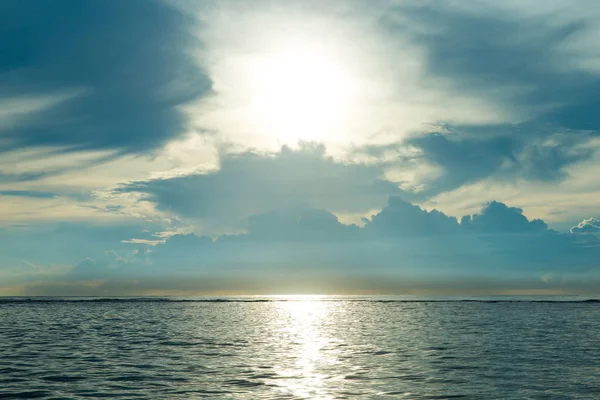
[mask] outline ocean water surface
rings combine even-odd
[[[600,302],[576,298],[481,298],[470,301],[438,298],[376,297],[231,297],[225,298],[105,299],[83,298],[0,298],[0,398],[78,399],[83,398],[171,399],[213,398],[236,399],[419,399],[450,398],[483,399],[509,398],[522,399],[600,399]]]

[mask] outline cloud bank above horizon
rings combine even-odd
[[[517,2],[359,1],[308,2],[147,0],[143,1],[94,0],[86,1],[6,0],[0,7],[0,294],[127,294],[325,292],[593,292],[600,282],[600,151],[600,54],[596,45],[600,10],[594,1]]]

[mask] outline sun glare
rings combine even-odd
[[[253,66],[252,72],[254,85],[251,97],[252,106],[254,114],[265,128],[281,141],[287,143],[299,140],[331,140],[347,118],[351,111],[356,89],[356,84],[346,69],[341,65],[327,52],[304,45],[291,45],[286,48],[258,58]]]

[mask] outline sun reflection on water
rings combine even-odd
[[[334,397],[327,394],[329,386],[333,384],[334,376],[327,373],[339,362],[335,356],[335,352],[328,351],[339,342],[332,329],[333,315],[344,311],[341,303],[324,301],[326,296],[286,296],[276,303],[278,320],[276,329],[277,337],[273,338],[277,345],[286,349],[287,355],[278,365],[274,365],[278,375],[284,377],[284,382],[278,382],[282,390],[297,397],[315,399],[333,399]]]

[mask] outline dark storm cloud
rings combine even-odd
[[[125,152],[140,152],[159,146],[182,131],[183,120],[175,107],[210,90],[210,81],[197,67],[188,52],[188,22],[185,17],[161,1],[149,0],[62,0],[5,0],[0,3],[0,86],[1,100],[7,102],[16,99],[22,103],[40,98],[60,97],[61,101],[39,108],[24,116],[8,115],[9,124],[0,129],[0,138],[8,139],[1,143],[4,150],[32,146],[64,146],[74,149],[119,149]]]

